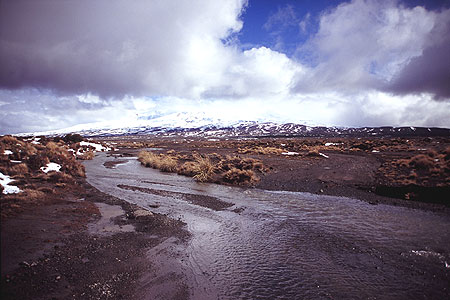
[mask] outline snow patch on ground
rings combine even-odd
[[[45,173],[47,173],[51,171],[54,171],[59,172],[62,166],[56,163],[50,162],[44,167],[39,168]]]
[[[18,193],[22,191],[16,186],[12,186],[8,184],[14,181],[9,176],[5,175],[0,172],[0,185],[2,185],[4,190],[3,189],[3,194],[7,194]]]
[[[40,138],[34,138],[31,142],[31,144],[34,144],[37,145],[41,143],[39,141],[42,139]]]
[[[319,155],[323,157],[328,159],[330,157],[322,153],[319,153]]]
[[[299,155],[299,153],[297,152],[283,152],[282,155],[286,155],[291,156]]]
[[[95,148],[95,151],[110,151],[111,149],[112,148],[102,146],[101,144],[97,144],[95,143],[82,141],[81,143],[80,141],[80,146],[89,146]]]

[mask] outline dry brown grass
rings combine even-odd
[[[256,170],[261,172],[265,172],[269,170],[263,165],[261,161],[251,158],[242,158],[238,156],[226,156],[225,158],[221,158],[220,162],[218,164],[218,168],[219,168],[223,171],[227,171],[232,169],[234,168],[242,170]]]
[[[78,153],[76,157],[77,159],[84,160],[92,160],[95,156],[95,152],[93,150],[89,149],[82,151],[76,153]]]
[[[20,178],[22,182],[27,182],[32,179],[42,181],[50,180],[56,182],[64,181],[65,182],[74,182],[73,176],[78,177],[84,177],[85,173],[84,166],[77,162],[73,154],[68,151],[69,147],[61,141],[57,143],[43,137],[39,141],[40,144],[31,144],[32,139],[26,139],[22,140],[18,138],[9,136],[0,137],[0,149],[3,149],[1,153],[6,149],[11,150],[14,154],[6,155],[1,155],[0,168],[5,175],[13,176],[15,178]],[[57,178],[53,179],[45,174],[41,172],[40,168],[47,165],[50,161],[61,165],[61,169]],[[14,163],[10,160],[17,160],[22,163]]]
[[[193,172],[195,175],[194,174],[193,178],[201,182],[206,182],[211,180],[214,173],[215,166],[214,166],[209,158],[209,157],[198,155],[195,157],[195,161],[193,165]]]
[[[66,173],[60,172],[52,172],[49,176],[49,181],[55,183],[73,183],[75,182],[74,178],[70,175]]]
[[[138,159],[144,166],[153,168],[158,169],[164,172],[173,172],[177,171],[178,167],[178,163],[176,159],[175,158],[171,156],[154,154],[154,153],[146,151],[141,151],[139,154]]]
[[[257,182],[259,179],[256,175],[254,171],[249,169],[243,170],[235,168],[232,168],[224,173],[223,176],[223,180],[226,182],[234,184],[251,184]]]
[[[19,163],[21,164],[16,164],[9,168],[9,172],[8,173],[9,175],[13,175],[16,177],[23,177],[30,172],[26,164],[24,163]]]
[[[414,167],[417,169],[428,170],[432,168],[435,164],[434,157],[434,153],[431,157],[427,155],[421,154],[416,156],[415,156],[409,161],[409,165]]]
[[[270,170],[263,165],[261,161],[251,158],[243,158],[236,156],[228,156],[224,157],[217,153],[213,153],[208,155],[195,152],[188,155],[177,153],[171,149],[164,154],[157,154],[146,151],[140,151],[138,159],[142,165],[163,171],[172,172],[176,171],[178,174],[192,177],[199,182],[224,182],[236,184],[248,184],[256,182],[258,179],[255,172],[265,172]]]
[[[176,159],[172,157],[168,156],[166,156],[161,158],[159,164],[158,169],[159,169],[164,172],[176,172],[178,167],[178,164]]]
[[[271,155],[278,155],[285,151],[285,150],[279,148],[267,146],[258,146],[254,147],[250,146],[251,147],[246,146],[248,147],[240,148],[236,151],[241,154],[252,154]]]
[[[192,177],[196,174],[195,171],[196,166],[195,168],[196,163],[192,161],[186,161],[188,162],[184,162],[177,170],[177,172],[179,175],[183,175],[187,176]]]
[[[446,149],[439,152],[433,149],[431,149],[423,154],[419,154],[409,158],[392,160],[385,163],[379,168],[378,173],[382,181],[386,182],[387,185],[394,185],[405,186],[409,185],[426,186],[446,186],[450,185],[450,161],[447,155]]]
[[[320,153],[319,153],[318,149],[313,149],[309,151],[308,152],[306,155],[308,156],[315,157],[321,157]]]

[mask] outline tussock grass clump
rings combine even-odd
[[[164,172],[173,172],[177,171],[178,164],[176,159],[172,157],[167,156],[161,158],[159,167],[157,168]]]
[[[169,150],[164,154],[157,154],[146,151],[140,151],[138,159],[142,165],[168,172],[176,172],[181,175],[189,176],[200,182],[223,182],[235,184],[250,184],[259,181],[256,172],[263,173],[270,170],[263,165],[261,161],[251,158],[242,158],[238,156],[228,156],[224,157],[216,153],[208,154],[200,154],[196,152],[188,154],[181,154],[177,153],[173,150]]]
[[[68,146],[65,145],[63,141],[55,142],[45,138],[41,137],[35,145],[30,142],[38,140],[28,139],[21,140],[15,137],[9,136],[0,137],[0,149],[2,155],[6,149],[12,152],[12,154],[2,156],[0,168],[8,175],[18,178],[38,178],[41,173],[40,168],[51,162],[61,165],[61,172],[71,176],[85,177],[85,173],[84,166],[80,164],[69,150]],[[12,162],[12,160],[20,161],[20,163]]]
[[[141,163],[143,165],[146,167],[149,167],[156,168],[157,164],[155,163],[159,160],[159,156],[153,153],[146,151],[140,151],[138,155],[138,159]]]
[[[231,157],[233,156],[225,156],[227,157],[221,159],[218,165],[218,169],[219,168],[223,171],[227,171],[233,169],[233,168],[241,170],[257,170],[261,172],[264,172],[268,170],[262,163],[261,161],[251,158],[242,158],[237,156]]]
[[[74,178],[70,175],[66,173],[58,172],[52,172],[49,176],[49,180],[50,182],[59,183],[74,183]]]
[[[50,139],[43,137],[18,138],[10,136],[4,136],[0,138],[0,171],[4,174],[9,176],[14,180],[13,185],[19,188],[21,192],[14,194],[3,195],[0,187],[1,200],[0,202],[2,218],[11,216],[25,209],[39,205],[44,205],[55,199],[56,195],[63,192],[62,188],[74,188],[77,184],[77,178],[86,176],[84,166],[79,163],[73,153],[69,152],[69,147],[60,139]],[[45,167],[50,162],[61,165],[60,172],[50,172],[46,174],[42,172],[41,167]]]
[[[184,175],[192,177],[200,182],[204,182],[211,181],[213,177],[214,173],[216,169],[216,165],[213,163],[209,157],[197,154],[193,154],[193,161],[187,161],[177,168],[177,174]]]
[[[234,184],[249,184],[257,182],[259,179],[256,175],[254,171],[249,169],[243,170],[235,168],[232,168],[224,173],[223,176],[223,180],[226,182]]]
[[[139,154],[138,159],[144,167],[149,167],[153,168],[158,169],[164,172],[173,172],[177,171],[178,167],[178,165],[177,161],[174,157],[163,155],[159,155],[146,151],[141,151]]]
[[[196,167],[196,163],[192,161],[185,161],[179,168],[178,166],[177,172],[179,175],[183,175],[191,177],[193,177],[196,175],[195,171]]]
[[[215,167],[214,165],[209,158],[209,157],[198,155],[196,156],[195,157],[195,161],[193,165],[193,170],[194,174],[193,178],[201,182],[206,182],[211,180],[214,173]]]

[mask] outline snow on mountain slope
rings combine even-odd
[[[450,136],[450,130],[439,128],[401,127],[373,127],[351,128],[316,126],[303,124],[269,122],[262,120],[237,120],[232,117],[219,118],[200,112],[184,112],[170,114],[154,118],[141,117],[133,120],[124,120],[77,125],[72,127],[53,131],[20,134],[24,136],[32,135],[36,136],[41,135],[53,136],[71,133],[78,133],[85,136],[139,135],[174,136],[197,137],[241,137],[282,136],[299,136],[304,137],[308,136],[325,137],[354,136],[431,136],[435,135],[444,136]]]

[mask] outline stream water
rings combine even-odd
[[[142,167],[135,158],[130,158],[113,168],[107,168],[102,164],[116,159],[102,153],[93,160],[85,163],[89,183],[104,192],[149,209],[185,221],[192,236],[186,245],[169,240],[148,253],[161,262],[158,272],[175,273],[185,281],[192,299],[415,299],[419,298],[450,299],[450,215],[387,205],[373,205],[354,199],[302,193],[239,188],[212,184],[200,184],[189,178]],[[234,205],[222,210],[214,210],[189,201],[193,195],[206,197],[212,201],[225,201]],[[164,298],[163,292],[148,298]]]

